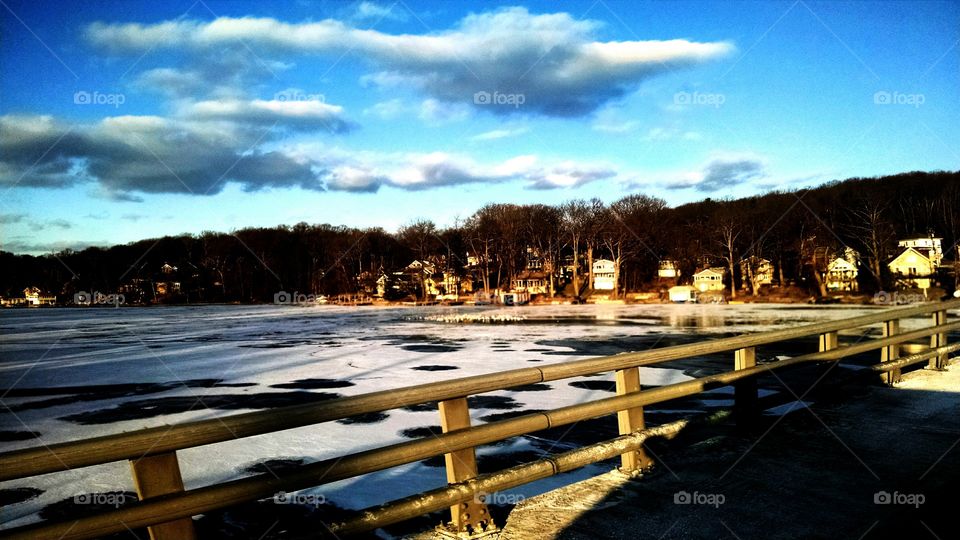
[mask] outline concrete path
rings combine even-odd
[[[945,372],[915,371],[895,388],[847,384],[828,400],[820,396],[811,409],[797,403],[793,411],[781,416],[766,414],[756,428],[744,433],[729,425],[702,427],[671,442],[651,446],[660,463],[652,473],[633,481],[613,472],[523,501],[513,510],[500,537],[504,540],[614,538],[796,539],[957,538],[960,530],[957,515],[960,499],[960,364],[955,364]]]

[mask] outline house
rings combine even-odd
[[[596,259],[593,264],[593,281],[592,288],[595,290],[614,290],[616,287],[615,272],[615,265],[612,260],[604,259]]]
[[[899,286],[927,289],[934,285],[934,279],[943,260],[942,245],[942,239],[929,234],[925,237],[913,237],[898,241],[898,246],[904,250],[888,263],[888,268],[897,278]]]
[[[725,269],[710,267],[693,274],[693,286],[701,292],[714,291],[722,291],[724,288],[723,280],[725,275]]]
[[[932,233],[925,237],[918,237],[910,238],[898,241],[898,247],[902,248],[905,250],[911,248],[915,250],[931,261],[936,268],[941,265],[943,257],[942,246],[942,238],[934,237]]]
[[[774,278],[774,267],[770,260],[760,257],[752,256],[740,261],[740,267],[742,275],[745,279],[743,285],[744,289],[750,286],[748,281],[753,283],[753,286],[759,287],[763,285],[772,285]]]
[[[825,278],[826,286],[829,291],[858,292],[858,270],[857,266],[859,259],[859,254],[850,247],[846,248],[842,257],[834,257],[828,264]]]
[[[664,279],[672,279],[679,278],[681,275],[678,262],[673,260],[664,259],[659,262],[658,272],[657,273],[659,278]]]
[[[56,305],[56,296],[43,296],[41,290],[36,287],[28,287],[24,289],[24,303],[28,306],[33,306]]]
[[[512,290],[517,291],[524,291],[532,295],[544,294],[548,293],[549,284],[547,274],[541,271],[527,270],[514,277],[512,284]]]
[[[692,303],[697,301],[697,288],[688,285],[672,286],[668,291],[670,301],[676,303]]]
[[[912,247],[908,247],[888,264],[889,269],[897,278],[899,283],[907,287],[913,287],[923,289],[927,289],[931,287],[938,265],[925,254]]]

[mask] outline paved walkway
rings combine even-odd
[[[786,416],[765,415],[755,430],[740,433],[728,425],[700,428],[673,441],[652,446],[660,464],[653,472],[638,480],[626,480],[617,473],[607,474],[526,500],[512,511],[500,539],[615,538],[796,539],[957,538],[960,471],[960,362],[943,372],[916,371],[895,388],[848,384],[831,399],[818,398],[810,410],[800,404]]]

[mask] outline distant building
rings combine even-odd
[[[541,271],[526,270],[515,277],[512,283],[512,290],[517,291],[524,291],[532,295],[544,294],[548,293],[549,284],[547,274]]]
[[[616,286],[615,277],[615,265],[612,260],[604,259],[596,259],[593,264],[593,281],[592,288],[595,290],[614,290]]]
[[[927,237],[919,237],[906,239],[898,241],[898,246],[904,250],[888,263],[888,268],[897,278],[899,284],[906,287],[913,287],[923,289],[929,289],[934,283],[934,279],[942,261],[943,256],[941,243],[942,239],[935,237],[931,234]]]
[[[687,303],[696,302],[697,296],[697,288],[687,285],[681,285],[672,287],[668,291],[670,301],[676,303]]]
[[[693,274],[693,286],[701,292],[716,291],[722,291],[724,288],[723,280],[725,275],[725,269],[710,267]]]
[[[905,249],[911,248],[920,253],[938,267],[942,262],[943,257],[942,246],[942,238],[936,237],[931,234],[926,237],[919,237],[906,239],[898,241],[898,246]]]
[[[679,278],[681,274],[677,261],[666,259],[659,261],[658,273],[658,277],[662,279],[672,279]]]
[[[774,267],[770,260],[764,258],[752,256],[746,259],[741,260],[740,265],[742,275],[745,279],[743,285],[745,289],[748,285],[747,280],[752,281],[756,286],[771,285],[774,280]]]
[[[843,292],[857,292],[859,287],[858,284],[858,268],[859,254],[850,247],[846,248],[842,257],[834,257],[828,264],[825,278],[826,286],[829,291]]]
[[[56,304],[56,296],[44,296],[41,290],[36,287],[29,287],[24,290],[24,303],[28,306],[38,306],[49,305],[51,306]]]

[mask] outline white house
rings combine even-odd
[[[856,264],[847,259],[838,257],[830,262],[827,268],[826,277],[826,286],[828,290],[833,291],[858,292],[858,270]]]
[[[681,274],[677,261],[664,259],[659,262],[658,277],[662,279],[668,279],[679,278]]]
[[[614,290],[616,286],[615,279],[615,266],[613,261],[606,259],[596,259],[593,264],[593,290]]]
[[[24,294],[25,304],[29,306],[56,305],[56,297],[52,296],[44,296],[39,288],[35,287],[29,287],[24,290]]]
[[[668,291],[670,301],[676,303],[689,303],[696,302],[697,296],[697,289],[688,285],[672,286]]]
[[[724,288],[723,279],[725,274],[725,270],[721,268],[707,268],[693,275],[693,286],[701,292],[714,291],[722,291]]]

